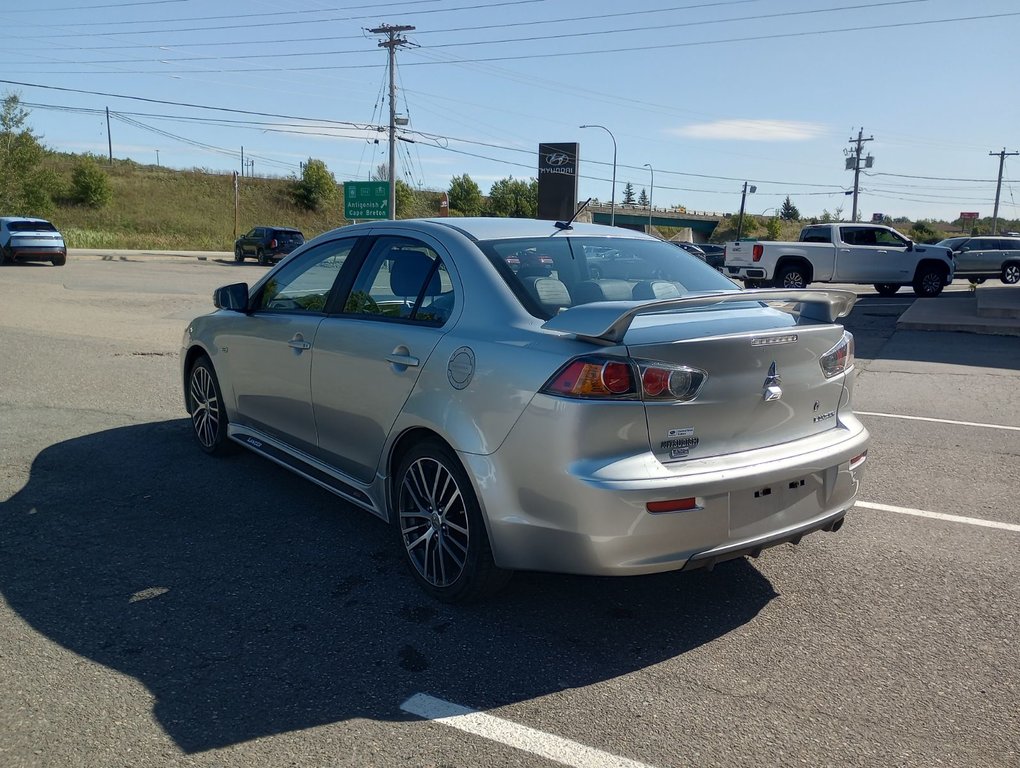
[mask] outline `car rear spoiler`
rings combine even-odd
[[[753,289],[738,291],[727,291],[692,294],[684,297],[652,301],[604,301],[578,305],[563,311],[543,324],[544,329],[572,334],[582,338],[614,343],[621,343],[634,318],[639,315],[671,312],[729,303],[752,302],[787,305],[778,308],[797,314],[801,320],[831,323],[849,314],[858,298],[852,291],[831,289],[819,290],[789,289]]]

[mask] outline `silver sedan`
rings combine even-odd
[[[200,447],[213,456],[243,445],[389,522],[415,579],[432,595],[447,602],[477,599],[501,587],[515,569],[621,576],[697,568],[840,527],[858,492],[869,436],[851,410],[854,340],[836,321],[852,309],[855,294],[839,291],[742,290],[703,262],[668,243],[622,229],[531,220],[450,218],[366,223],[333,230],[303,245],[250,287],[242,282],[216,290],[216,312],[192,320],[184,335],[181,359],[185,403]]]

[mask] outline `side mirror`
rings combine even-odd
[[[906,249],[907,252],[910,252],[914,250],[914,242],[909,240]]]
[[[245,283],[237,283],[218,288],[214,291],[213,298],[214,305],[219,309],[223,309],[241,312],[246,312],[248,305],[248,285]]]

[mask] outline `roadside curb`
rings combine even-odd
[[[897,330],[953,331],[992,335],[1020,336],[1020,286],[991,286],[976,288],[974,297],[947,302],[941,297],[918,299],[900,317],[896,325]]]

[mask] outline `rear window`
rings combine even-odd
[[[39,231],[53,232],[57,231],[53,224],[43,221],[13,221],[8,223],[7,228],[12,232],[41,232]]]
[[[293,241],[295,240],[303,242],[303,235],[300,231],[286,230],[276,230],[273,236],[279,239],[287,241]]]
[[[673,244],[652,240],[618,238],[544,237],[545,238],[486,241],[477,244],[497,267],[529,312],[546,319],[569,307],[597,301],[627,301],[678,298],[693,292],[737,289],[733,283],[703,261]]]

